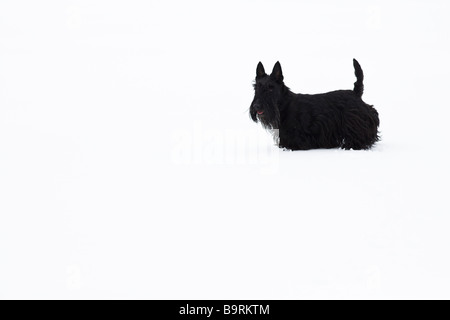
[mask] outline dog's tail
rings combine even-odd
[[[360,97],[362,97],[364,90],[364,83],[363,85],[364,75],[362,69],[359,63],[356,59],[353,59],[353,64],[355,69],[355,73],[357,80],[354,84],[354,93]]]

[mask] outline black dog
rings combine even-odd
[[[294,94],[285,86],[280,62],[276,63],[270,76],[266,74],[261,61],[257,67],[256,81],[254,85],[255,91],[255,96],[250,108],[250,115],[254,122],[259,122],[267,129],[275,129],[277,133],[277,142],[280,148],[295,150],[304,150],[322,148],[369,149],[379,140],[378,131],[379,121],[378,112],[371,106],[365,103],[362,98],[364,88],[363,81],[363,72],[358,62],[353,60],[357,80],[354,85],[354,90],[343,90],[314,95]]]

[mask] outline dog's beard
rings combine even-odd
[[[274,107],[270,108],[264,108],[264,113],[261,115],[256,115],[257,118],[261,124],[265,129],[270,130],[279,129],[280,118],[280,114],[278,109],[277,107]]]

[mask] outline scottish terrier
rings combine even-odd
[[[324,148],[338,148],[359,150],[364,149],[370,149],[379,139],[378,132],[379,120],[378,113],[372,106],[365,103],[362,99],[364,89],[363,80],[364,76],[360,64],[354,58],[353,62],[357,80],[354,84],[354,90],[341,90],[317,95],[297,94],[293,93],[285,84],[280,63],[276,63],[270,76],[266,74],[261,62],[257,65],[256,80],[254,84],[255,96],[250,108],[250,115],[253,121],[261,123],[264,128],[277,132],[276,141],[280,148],[291,150],[304,150]]]

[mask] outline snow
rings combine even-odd
[[[450,72],[448,1],[380,1],[369,5],[358,1],[177,1],[2,1],[0,12],[0,298],[275,299],[385,299],[450,298],[449,214],[448,193],[449,170],[447,89]],[[253,94],[251,85],[259,60],[269,71],[278,59],[283,67],[286,84],[295,92],[313,93],[352,88],[354,80],[352,59],[357,57],[365,73],[365,101],[375,105],[380,114],[382,141],[371,151],[319,150],[303,152],[286,152],[274,147],[271,136],[250,120],[248,110]]]

